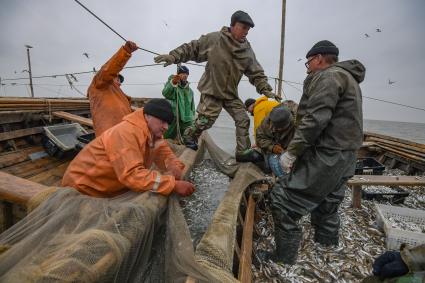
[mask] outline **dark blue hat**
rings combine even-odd
[[[178,66],[177,70],[177,74],[184,73],[189,74],[189,69],[185,66]]]

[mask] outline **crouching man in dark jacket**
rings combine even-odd
[[[364,80],[365,68],[359,61],[353,60],[338,62],[339,49],[332,43],[324,40],[315,44],[306,55],[307,60],[306,65],[308,75],[304,82],[303,94],[299,104],[295,125],[296,129],[293,138],[289,144],[287,150],[280,158],[282,169],[290,174],[275,184],[271,193],[271,204],[275,228],[276,252],[273,257],[275,261],[287,264],[294,264],[297,258],[300,242],[302,238],[302,230],[297,223],[301,217],[311,213],[311,223],[315,230],[314,240],[323,245],[338,245],[340,221],[338,214],[338,208],[344,197],[347,180],[354,174],[357,150],[361,147],[363,137],[362,110],[362,96],[359,84]]]

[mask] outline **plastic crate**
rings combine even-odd
[[[78,123],[73,123],[71,124],[63,124],[59,125],[49,126],[43,128],[47,139],[44,143],[46,148],[47,148],[49,153],[58,151],[65,152],[75,149],[75,147],[79,142],[76,137],[89,133]]]
[[[364,158],[362,158],[358,159],[356,163],[355,174],[358,175],[382,175],[384,170],[385,170],[385,166],[374,159],[375,158],[368,157]]]
[[[84,134],[80,136],[77,137],[78,140],[83,143],[87,144],[91,142],[91,141],[95,139],[95,133],[87,133],[89,134]]]
[[[388,218],[391,217],[397,218],[403,220],[407,222],[412,222],[421,224],[425,224],[425,211],[421,210],[393,206],[389,205],[375,204],[377,216],[376,220],[379,227],[385,232],[386,236],[386,246],[388,250],[398,250],[401,244],[405,243],[410,247],[415,247],[425,243],[425,233],[414,232],[410,231],[403,230],[396,228],[392,228],[392,227]]]

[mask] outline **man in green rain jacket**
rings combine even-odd
[[[298,223],[303,216],[311,213],[311,224],[314,229],[314,241],[322,245],[329,246],[338,245],[340,221],[338,214],[338,208],[344,197],[347,179],[354,175],[357,151],[361,146],[363,138],[362,95],[359,85],[365,78],[365,67],[357,60],[338,62],[339,49],[327,39],[315,44],[306,55],[307,61],[306,65],[308,75],[304,82],[303,94],[299,104],[295,124],[296,129],[293,138],[289,144],[286,152],[279,158],[283,171],[290,174],[276,183],[270,195],[271,199],[271,205],[275,227],[276,252],[273,257],[275,261],[287,264],[295,264],[302,235],[302,230]]]
[[[189,75],[189,69],[185,66],[179,66],[177,70],[177,75],[171,75],[168,79],[162,92],[163,96],[171,103],[174,114],[176,118],[173,123],[169,125],[168,130],[164,134],[164,138],[172,139],[179,138],[177,134],[179,129],[180,138],[182,136],[186,128],[192,126],[195,116],[195,108],[193,92],[189,85],[187,79]]]
[[[246,112],[245,107],[238,94],[238,86],[243,74],[247,76],[251,84],[255,86],[258,93],[270,98],[280,99],[272,92],[272,88],[268,83],[262,67],[257,60],[249,42],[246,38],[249,30],[255,26],[249,15],[242,11],[237,11],[232,15],[230,27],[224,27],[219,31],[203,35],[197,40],[193,40],[180,46],[166,54],[154,58],[156,63],[165,62],[164,66],[186,62],[190,60],[198,62],[207,62],[204,72],[198,85],[198,90],[202,93],[197,109],[198,115],[192,127],[187,128],[183,138],[187,147],[197,150],[197,141],[202,132],[212,127],[223,108],[228,112],[235,122],[236,130],[236,159],[241,160],[251,154],[250,148],[249,127],[250,121]]]

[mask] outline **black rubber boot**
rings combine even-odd
[[[339,242],[339,238],[337,234],[336,236],[330,235],[324,235],[320,233],[315,232],[314,237],[314,241],[319,244],[326,247],[337,246],[338,246]]]
[[[298,251],[302,237],[302,232],[283,232],[276,229],[275,234],[276,252],[270,259],[277,263],[279,263],[291,265],[295,264],[298,255]]]

